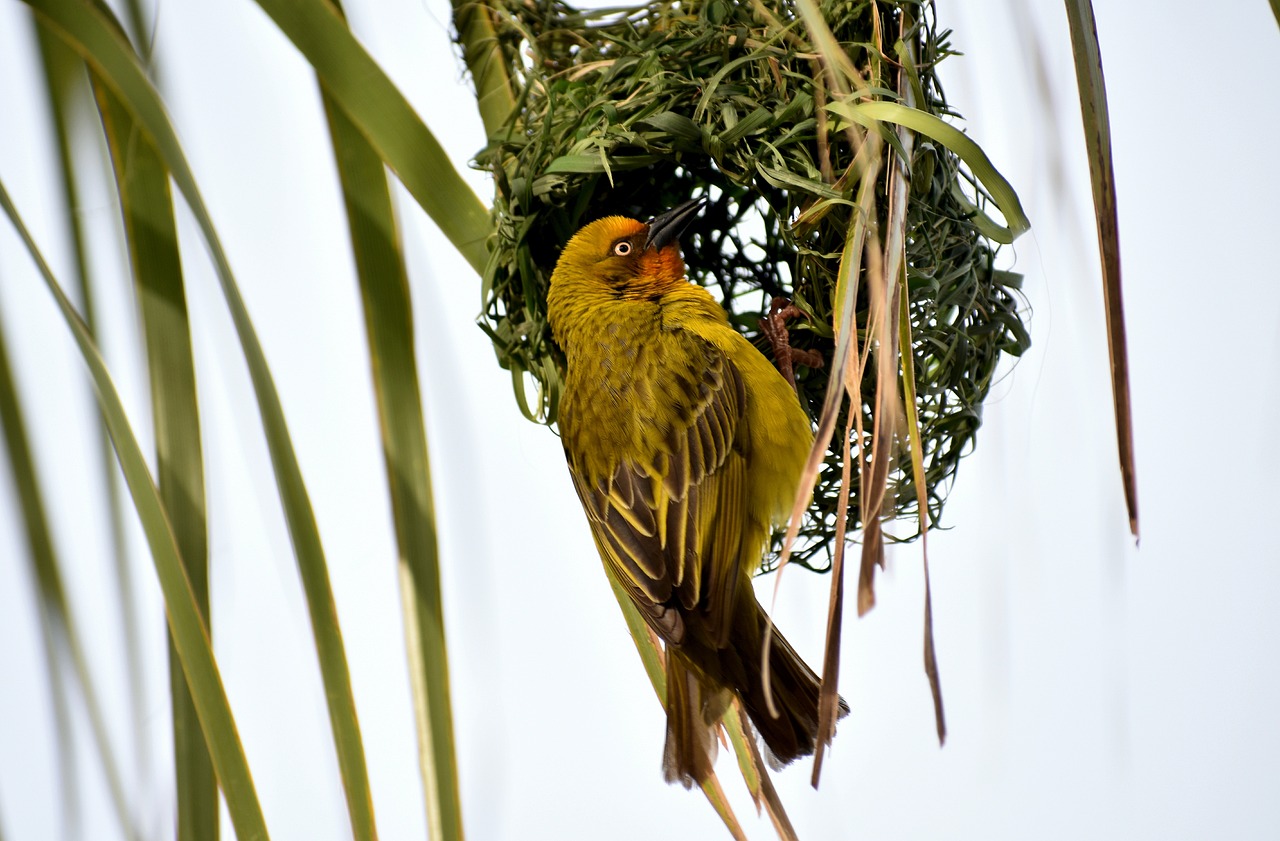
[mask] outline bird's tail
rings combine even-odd
[[[762,646],[767,618],[753,595],[748,595],[750,605],[740,604],[735,619],[733,646],[745,678],[737,686],[745,708],[766,747],[771,766],[779,767],[814,752],[818,733],[819,678],[797,653],[775,626],[770,631],[772,637],[769,664],[769,684],[777,717],[771,715],[765,691],[762,667]],[[839,718],[849,711],[842,698],[839,702]]]
[[[769,681],[777,717],[770,714],[762,675],[762,646],[767,618],[748,587],[736,608],[728,647],[714,652],[668,647],[666,671],[668,727],[664,755],[664,774],[668,782],[681,782],[686,788],[708,779],[716,753],[715,727],[731,702],[730,688],[738,695],[766,747],[771,766],[777,768],[814,752],[818,733],[819,679],[776,628],[772,629]],[[839,717],[849,712],[844,700],[839,700]]]
[[[706,678],[681,652],[668,647],[666,660],[667,728],[663,765],[666,782],[679,782],[688,789],[695,783],[700,785],[710,776],[716,753],[715,727],[732,699],[727,690],[715,686],[715,682]]]

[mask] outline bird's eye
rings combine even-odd
[[[628,256],[632,251],[632,246],[630,242],[624,240],[617,243],[613,246],[613,253],[618,256]]]

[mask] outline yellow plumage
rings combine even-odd
[[[736,692],[775,759],[783,763],[813,751],[817,722],[817,678],[775,630],[771,668],[773,695],[782,715],[772,719],[765,706],[759,668],[765,619],[750,585],[772,526],[786,516],[812,439],[809,422],[790,386],[764,356],[731,327],[721,306],[702,288],[687,281],[675,239],[698,208],[693,202],[647,223],[613,216],[586,225],[567,244],[552,276],[548,307],[554,336],[568,357],[560,424],[568,465],[602,558],[666,646],[668,730],[664,766],[667,779],[688,785],[707,779],[714,752],[712,729]]]

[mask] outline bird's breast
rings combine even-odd
[[[566,350],[568,367],[560,419],[566,447],[572,455],[592,465],[591,473],[610,472],[621,460],[640,456],[655,427],[662,425],[663,396],[659,393],[662,367],[672,361],[663,358],[660,335],[661,315],[658,306],[649,302],[621,302],[594,315],[589,328],[577,335]]]

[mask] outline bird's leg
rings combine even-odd
[[[786,380],[795,388],[794,365],[798,363],[813,368],[820,368],[824,365],[821,355],[816,352],[792,347],[786,325],[787,320],[804,314],[787,299],[779,296],[772,299],[769,314],[758,322],[761,330],[772,346],[777,366]]]

